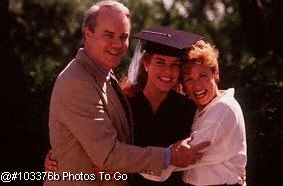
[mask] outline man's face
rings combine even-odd
[[[96,24],[93,33],[87,27],[84,29],[85,35],[85,48],[90,55],[95,61],[97,63],[107,70],[111,70],[119,65],[127,50],[129,45],[130,25],[130,21],[128,17],[123,13],[118,11],[111,8],[102,8],[99,13],[97,17]]]

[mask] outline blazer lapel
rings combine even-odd
[[[124,135],[127,140],[128,141],[132,143],[133,141],[133,137],[132,132],[133,132],[131,124],[132,120],[131,116],[130,117],[131,122],[130,120],[129,123],[126,116],[126,114],[120,100],[117,95],[116,91],[114,90],[112,86],[107,79],[107,76],[103,74],[93,62],[88,58],[83,50],[85,49],[80,49],[77,54],[75,59],[80,63],[81,63],[87,72],[91,74],[91,75],[94,79],[98,88],[102,91],[102,95],[104,99],[106,105],[109,110],[113,110],[116,114],[120,121],[120,126],[122,129],[124,133]],[[129,105],[128,101],[126,101],[129,108],[130,108]],[[131,110],[129,110],[130,114],[131,115]]]
[[[111,83],[107,81],[107,93],[109,101],[112,102],[113,106],[117,107],[116,108],[116,112],[118,113],[121,123],[121,126],[123,130],[123,131],[126,135],[127,141],[128,141],[132,142],[131,138],[130,121],[128,121],[125,111],[122,105],[121,101],[118,96],[115,90],[110,84]]]
[[[125,110],[125,109],[121,103],[122,100],[119,99],[119,102],[122,107],[121,111],[123,111],[124,112],[120,113],[124,115],[123,119],[127,121],[125,121],[122,123],[126,126],[123,126],[127,129],[125,131],[129,137],[130,142],[133,143],[133,121],[131,108],[127,97],[125,96],[120,87],[119,85],[118,90],[115,90],[113,86],[111,86],[111,88],[115,93],[117,95],[116,91],[119,91],[120,94],[124,100],[126,105],[125,104],[127,110]],[[115,80],[118,85],[118,82],[115,76],[113,75],[112,74],[111,79],[112,77],[114,82]],[[128,112],[128,116],[127,114],[126,112]]]

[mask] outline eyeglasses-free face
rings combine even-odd
[[[86,27],[84,28],[85,38],[84,44],[87,51],[94,60],[100,65],[107,70],[111,70],[119,65],[127,50],[129,45],[130,25],[130,20],[123,12],[109,8],[102,8],[98,14],[94,30],[93,32]]]
[[[217,96],[219,92],[218,90],[217,83],[219,79],[218,71],[214,71],[209,67],[200,64],[190,63],[185,65],[186,67],[183,73],[183,84],[186,92],[196,104],[199,109],[201,109]]]
[[[149,61],[144,62],[144,66],[148,74],[148,78],[146,86],[154,89],[160,92],[167,92],[171,90],[177,83],[180,75],[180,70],[181,62],[179,58],[177,57],[168,56],[156,54],[153,54],[153,55]]]

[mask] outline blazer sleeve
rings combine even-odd
[[[62,122],[79,142],[89,157],[95,165],[103,169],[114,170],[125,172],[149,172],[154,175],[160,175],[165,157],[165,149],[157,147],[147,147],[143,148],[136,146],[125,144],[118,140],[117,132],[112,123],[105,109],[105,106],[96,87],[92,84],[88,82],[74,81],[69,85],[62,85],[61,90],[56,93],[57,97],[54,98],[60,106],[60,118]]]

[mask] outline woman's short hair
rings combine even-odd
[[[219,70],[218,69],[218,61],[219,53],[217,49],[215,47],[208,43],[202,40],[200,40],[188,48],[186,55],[184,56],[187,62],[190,63],[202,64],[202,65],[210,67],[213,71]]]

